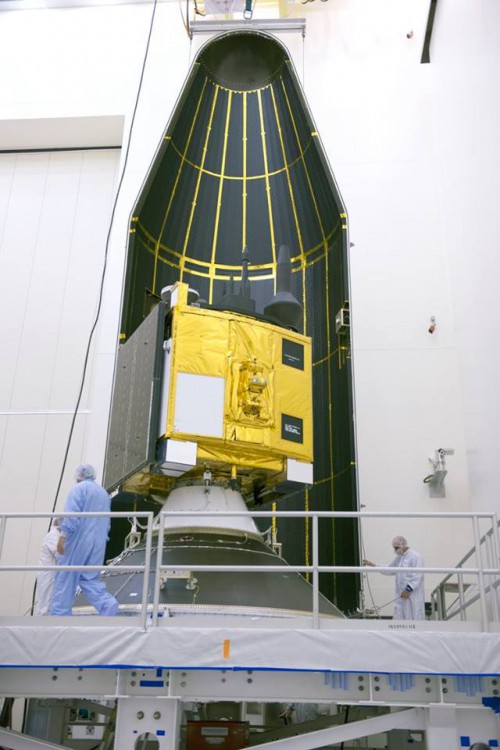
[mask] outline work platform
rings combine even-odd
[[[76,605],[73,617],[0,617],[0,697],[29,699],[29,718],[49,722],[58,711],[73,712],[90,703],[96,717],[107,711],[113,719],[71,724],[71,730],[88,730],[88,736],[110,726],[109,743],[104,734],[100,743],[85,746],[105,750],[181,750],[188,719],[199,705],[237,706],[240,721],[251,721],[252,709],[259,705],[262,717],[275,706],[316,704],[328,713],[314,722],[302,721],[285,738],[283,725],[261,735],[252,726],[251,744],[275,750],[309,750],[373,736],[377,733],[412,732],[413,750],[457,750],[481,742],[491,749],[500,745],[500,627],[496,521],[483,537],[474,518],[475,549],[488,552],[476,555],[478,565],[469,568],[470,553],[454,568],[414,568],[427,575],[447,576],[431,595],[432,621],[400,621],[369,616],[370,610],[359,610],[360,619],[324,615],[317,582],[320,573],[387,573],[386,567],[371,568],[318,565],[317,514],[313,514],[313,563],[309,566],[286,566],[287,575],[308,574],[312,577],[310,611],[293,613],[253,606],[211,606],[199,602],[194,591],[192,604],[161,603],[159,590],[163,579],[184,581],[193,572],[225,573],[228,565],[176,564],[173,571],[158,553],[155,564],[149,568],[149,554],[140,565],[120,565],[121,572],[142,574],[134,605],[123,605],[119,616],[107,618],[89,614],[92,609]],[[0,745],[17,750],[84,746],[65,743],[64,731],[58,745],[0,728]],[[3,565],[6,573],[37,569],[32,565]],[[260,566],[261,572],[283,574],[283,564]],[[457,584],[451,604],[445,599],[450,581]],[[254,571],[249,565],[234,567],[233,576]],[[151,520],[147,530],[147,547],[151,549]],[[400,750],[400,745],[389,744],[390,750]],[[352,718],[358,711],[364,718]]]
[[[483,633],[475,622],[459,623],[354,620],[322,621],[319,628],[307,627],[307,617],[302,621],[254,619],[231,617],[195,616],[188,618],[161,618],[156,627],[143,629],[136,618],[73,617],[69,618],[4,618],[0,623],[0,691],[2,695],[50,695],[55,696],[157,694],[194,699],[258,699],[369,701],[427,705],[431,703],[481,703],[481,698],[500,695],[500,625],[492,623],[493,632]],[[131,671],[148,674],[130,686]],[[169,679],[154,677],[155,673],[170,673]]]
[[[490,747],[498,747],[497,713],[500,709],[500,626],[491,622],[491,632],[481,632],[481,623],[400,622],[388,620],[320,620],[318,629],[310,626],[310,619],[246,618],[210,615],[160,618],[155,626],[142,627],[139,617],[3,618],[0,622],[0,695],[11,698],[72,699],[118,701],[117,748],[136,747],[135,741],[146,725],[161,749],[179,747],[171,738],[171,726],[179,722],[182,706],[213,701],[307,703],[387,707],[389,714],[259,745],[264,748],[313,748],[355,737],[402,728],[423,733],[427,739],[426,748],[445,750],[468,746],[465,739],[479,736]],[[28,748],[26,736],[0,729],[0,739],[7,747]],[[46,748],[55,746],[43,742],[32,747]]]

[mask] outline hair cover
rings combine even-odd
[[[75,478],[80,481],[87,479],[96,479],[96,472],[93,466],[86,464],[80,464],[77,468],[75,472]]]
[[[393,547],[398,547],[400,548],[408,546],[408,544],[406,538],[400,535],[398,535],[393,539],[392,543]]]

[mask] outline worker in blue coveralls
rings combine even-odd
[[[57,548],[59,554],[58,565],[102,565],[110,526],[110,517],[82,517],[72,516],[63,518],[60,527],[60,535]],[[97,570],[58,571],[55,578],[52,602],[51,614],[61,616],[72,614],[72,606],[78,586],[100,615],[116,615],[118,611],[118,602],[108,591]],[[76,484],[67,496],[64,512],[106,512],[110,510],[111,501],[107,492],[95,481],[96,473],[94,468],[86,463],[77,467],[75,474]]]

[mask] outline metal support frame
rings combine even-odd
[[[430,706],[425,712],[425,733],[427,750],[455,750],[460,747],[476,747],[476,743],[480,743],[486,747],[498,747],[498,725],[495,712],[488,708],[474,710],[464,707],[460,708],[452,706],[447,707],[439,706]]]
[[[500,679],[494,676],[482,677],[451,677],[447,675],[425,675],[312,672],[280,670],[238,669],[179,669],[175,670],[153,669],[83,669],[74,667],[65,669],[49,668],[3,668],[0,672],[0,696],[19,698],[41,698],[52,700],[66,700],[71,708],[79,697],[84,699],[83,705],[89,705],[89,700],[105,697],[109,700],[128,698],[152,699],[175,698],[183,702],[200,701],[219,701],[272,703],[279,701],[324,703],[328,704],[406,707],[454,706],[476,710],[482,708],[484,699],[498,694]],[[96,713],[106,714],[106,707],[99,706],[94,709]]]
[[[297,736],[287,736],[260,745],[263,749],[308,750],[398,729],[426,731],[427,750],[456,750],[462,735],[469,735],[480,741],[499,740],[495,713],[483,705],[483,696],[491,696],[499,680],[471,678],[469,684],[461,677],[372,674],[328,675],[320,673],[256,670],[229,670],[93,669],[3,669],[0,684],[13,697],[36,695],[59,697],[68,707],[75,704],[73,696],[79,691],[84,696],[96,696],[118,701],[113,745],[123,750],[135,750],[138,738],[156,740],[160,750],[177,750],[183,706],[198,702],[319,703],[349,706],[394,708],[390,713],[346,724],[332,721],[327,727],[310,722],[312,731],[297,725]],[[6,730],[0,730],[0,743],[14,750],[60,750],[60,746]],[[85,699],[82,704],[95,707],[96,713],[113,713],[113,709]]]
[[[479,520],[484,517],[471,515],[474,544],[470,550],[461,558],[456,567],[457,585],[452,583],[453,573],[448,574],[430,594],[431,601],[437,614],[437,619],[444,621],[449,621],[458,615],[461,621],[467,621],[467,611],[470,607],[484,598],[484,606],[482,610],[482,618],[490,622],[498,622],[500,618],[500,579],[497,573],[500,553],[499,523],[497,514],[490,514],[491,527],[480,537]],[[464,582],[464,576],[474,573],[474,569],[465,566],[475,558],[479,566],[475,569],[478,582],[477,588],[468,583]],[[455,600],[449,608],[446,603],[446,593],[452,591],[458,594],[458,608]],[[481,581],[479,575],[480,568],[482,572]]]
[[[67,747],[45,741],[8,729],[0,728],[0,744],[11,750],[67,750]]]
[[[425,719],[424,710],[415,708],[408,710],[386,714],[382,716],[350,723],[335,727],[331,727],[294,737],[290,737],[259,745],[262,750],[313,750],[331,744],[335,744],[401,728],[411,730],[423,730],[425,726]]]
[[[456,710],[453,706],[445,709],[432,707],[426,713],[426,720],[425,725],[427,750],[457,750]]]
[[[230,31],[253,30],[282,33],[285,32],[300,32],[304,37],[306,28],[306,18],[278,18],[276,19],[235,20],[223,21],[208,20],[198,21],[192,21],[189,26],[189,30],[191,38],[195,34],[210,34]]]
[[[313,515],[312,522],[313,571],[313,627],[319,627],[319,540],[318,517]]]
[[[481,541],[479,525],[479,519],[476,517],[472,517],[476,554],[476,562],[479,570],[478,574],[479,592],[480,598],[481,616],[484,630],[489,631],[489,626],[487,606],[484,579],[484,573],[482,567],[482,554]]]
[[[415,707],[387,712],[387,707],[384,714],[346,723],[345,716],[325,716],[321,719],[295,724],[281,732],[276,726],[277,737],[271,741],[258,744],[264,750],[313,750],[326,745],[343,743],[397,730],[425,733],[427,750],[451,750],[477,742],[493,747],[498,741],[498,726],[494,712],[484,707],[431,704],[425,707]],[[109,748],[111,742],[121,750],[133,750],[154,740],[160,750],[178,750],[182,716],[182,703],[179,699],[166,696],[131,696],[118,698],[115,728],[104,742],[103,747]],[[0,729],[0,742],[13,750],[63,750],[63,746],[7,729]],[[360,706],[372,711],[366,703]]]
[[[179,709],[179,701],[173,698],[164,697],[160,698],[129,697],[118,700],[118,704],[115,734],[115,747],[121,750],[134,750],[140,746],[139,739],[143,739],[147,748],[149,746],[146,740],[150,737],[157,741],[159,750],[177,750],[179,741],[179,732],[181,713]]]

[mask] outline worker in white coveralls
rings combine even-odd
[[[55,576],[55,571],[40,571],[37,576],[36,583],[36,589],[37,599],[34,611],[34,615],[49,615],[51,611],[52,596]],[[55,518],[50,529],[44,538],[40,552],[38,563],[41,566],[52,566],[57,564],[57,545],[60,534],[60,518]]]
[[[425,601],[423,573],[414,571],[411,569],[424,567],[423,557],[417,552],[409,548],[407,541],[403,536],[396,536],[391,543],[396,554],[393,561],[389,563],[387,567],[395,568],[394,572],[382,571],[384,575],[396,575],[396,598],[393,619],[398,620],[425,620]],[[375,563],[364,559],[362,564],[375,567]]]

